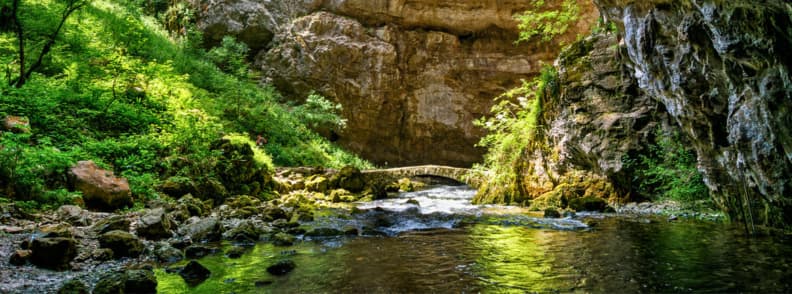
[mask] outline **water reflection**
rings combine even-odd
[[[397,235],[390,237],[361,237],[303,241],[291,247],[274,247],[270,244],[258,244],[239,259],[228,259],[219,254],[199,260],[213,272],[210,279],[193,288],[188,287],[177,274],[158,270],[159,292],[164,293],[459,293],[585,292],[608,293],[665,292],[792,292],[792,244],[788,238],[744,238],[740,231],[726,225],[691,221],[669,222],[663,219],[650,219],[622,216],[584,215],[582,219],[545,220],[519,214],[489,214],[485,212],[473,212],[456,196],[430,196],[422,199],[430,210],[417,212],[413,209],[400,209],[406,205],[402,199],[370,205],[390,208],[394,210],[360,217],[394,217],[387,225]],[[294,271],[282,277],[270,276],[265,268],[283,258],[291,259],[298,265]],[[453,222],[454,226],[418,231],[406,231],[411,220],[426,224]],[[442,207],[465,207],[465,216],[445,214],[435,210]],[[344,219],[343,225],[364,220]]]

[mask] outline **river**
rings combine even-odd
[[[470,205],[474,191],[464,186],[438,186],[421,192],[402,193],[396,198],[356,204],[366,211],[349,217],[325,216],[305,225],[340,228],[356,227],[371,236],[307,238],[290,247],[276,247],[269,243],[261,243],[251,248],[239,259],[230,259],[220,254],[208,256],[198,260],[212,271],[211,278],[194,287],[187,286],[178,274],[157,269],[158,291],[164,293],[318,293],[332,292],[355,293],[465,293],[583,292],[606,293],[671,292],[721,293],[726,292],[792,292],[792,244],[789,237],[768,237],[746,238],[740,229],[730,225],[692,220],[669,221],[665,218],[608,214],[581,214],[570,218],[546,219],[513,207]],[[291,259],[298,265],[292,272],[283,276],[271,276],[264,268],[282,259]]]

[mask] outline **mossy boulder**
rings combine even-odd
[[[60,294],[89,294],[90,290],[87,285],[83,281],[76,279],[71,279],[61,285],[61,286],[57,293]]]
[[[128,293],[156,293],[156,289],[158,284],[155,274],[152,270],[140,269],[128,270],[121,272],[114,272],[104,275],[97,283],[93,290],[93,294]]]
[[[208,218],[199,219],[191,223],[181,226],[178,231],[179,235],[186,237],[195,242],[206,242],[219,241],[221,237],[221,227],[218,219],[214,217],[206,217]]]
[[[310,191],[318,192],[323,193],[327,192],[330,188],[330,180],[326,177],[322,175],[314,175],[310,177],[305,181],[305,188]]]
[[[100,247],[111,249],[113,252],[113,256],[117,258],[124,257],[138,257],[143,251],[144,247],[139,238],[125,231],[115,230],[102,234],[99,238]]]
[[[136,227],[138,235],[147,239],[155,240],[172,236],[171,228],[172,226],[170,219],[163,208],[157,208],[149,211],[140,218]]]
[[[568,207],[576,211],[595,211],[600,212],[605,211],[609,207],[607,203],[604,199],[598,197],[590,196],[585,196],[585,197],[570,199]]]
[[[353,166],[345,166],[339,171],[333,175],[331,182],[335,183],[335,187],[347,190],[353,193],[358,193],[364,190],[365,186],[365,182],[361,173],[360,170]]]
[[[34,265],[44,268],[59,270],[64,270],[70,268],[70,262],[76,257],[77,253],[76,241],[72,238],[56,237],[52,238],[38,238],[33,240],[30,246],[31,251],[30,260]]]
[[[396,183],[400,192],[412,192],[420,189],[426,186],[425,185],[425,184],[421,182],[413,181],[408,178],[401,178]]]
[[[308,230],[305,234],[305,236],[312,237],[322,237],[339,236],[344,235],[344,232],[340,230],[332,228],[313,228],[315,229]]]
[[[274,235],[273,234],[272,240],[273,244],[277,246],[289,246],[293,245],[296,239],[295,237],[289,234],[281,232]]]
[[[91,227],[93,231],[98,234],[102,234],[107,232],[116,230],[125,231],[129,231],[131,223],[129,219],[122,215],[112,215],[108,217],[98,221]]]

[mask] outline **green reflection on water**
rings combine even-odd
[[[475,259],[474,271],[481,281],[485,288],[502,292],[549,291],[558,290],[563,287],[563,283],[554,270],[554,262],[555,256],[544,247],[545,239],[552,238],[559,232],[550,232],[543,230],[527,229],[523,227],[507,227],[491,225],[475,225],[469,228],[470,234],[468,241],[473,252],[479,255]]]

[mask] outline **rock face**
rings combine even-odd
[[[70,174],[72,178],[76,189],[82,192],[85,203],[89,208],[110,211],[132,205],[131,193],[127,179],[115,176],[112,171],[105,170],[100,168],[92,161],[81,161],[75,166],[70,169]]]
[[[559,96],[543,103],[543,115],[539,123],[539,128],[547,131],[537,133],[537,144],[529,145],[520,160],[522,164],[515,165],[515,172],[519,175],[513,199],[500,199],[498,187],[491,188],[485,183],[474,201],[483,202],[530,203],[533,208],[541,210],[548,208],[570,208],[575,199],[589,197],[618,201],[629,195],[629,178],[622,162],[623,156],[639,151],[648,145],[647,138],[666,118],[657,102],[645,95],[641,95],[636,82],[623,65],[622,49],[615,33],[594,35],[573,44],[561,53],[557,61]]]
[[[267,80],[289,96],[300,99],[315,91],[343,105],[343,115],[348,121],[347,128],[333,135],[341,145],[377,163],[393,165],[406,165],[428,163],[467,166],[480,160],[483,150],[474,147],[484,132],[473,125],[473,120],[489,112],[494,97],[519,84],[520,79],[531,77],[538,72],[540,62],[553,59],[560,46],[556,44],[526,44],[514,46],[518,31],[512,15],[531,8],[531,1],[376,1],[351,0],[331,1],[314,0],[298,1],[205,1],[196,1],[198,24],[214,40],[225,34],[234,34],[253,48],[263,48],[257,53],[256,63],[264,72]],[[596,17],[596,11],[590,1],[579,0],[583,18],[563,39],[571,42],[576,34],[589,31],[589,25]]]
[[[627,63],[642,90],[665,107],[669,114],[691,140],[698,155],[698,166],[716,202],[729,213],[732,219],[787,228],[792,224],[792,200],[789,196],[792,187],[792,142],[792,84],[790,74],[792,39],[792,8],[787,1],[774,0],[764,1],[672,1],[594,0],[604,14],[621,27],[628,54]]]

